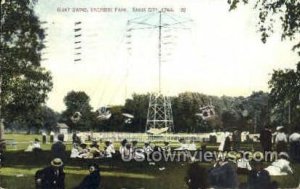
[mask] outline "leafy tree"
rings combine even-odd
[[[125,131],[138,132],[144,132],[145,130],[146,122],[147,118],[147,114],[149,103],[149,95],[151,94],[133,94],[131,99],[127,99],[125,103],[124,109],[123,111],[127,113],[131,114],[135,116],[130,125],[124,125],[124,129]]]
[[[66,110],[62,113],[62,116],[61,121],[65,122],[71,129],[80,130],[88,130],[94,127],[93,124],[95,123],[96,115],[96,114],[92,112],[92,108],[89,103],[90,102],[90,98],[89,97],[85,92],[81,91],[75,92],[77,91],[70,91],[64,98],[64,102],[66,106]],[[75,122],[71,119],[73,115],[77,112],[81,113],[81,118],[77,121]]]
[[[265,43],[267,39],[274,31],[276,22],[281,25],[281,35],[282,39],[297,40],[297,44],[294,45],[293,50],[298,49],[298,53],[300,57],[300,43],[299,39],[300,27],[300,1],[296,0],[287,0],[289,1],[281,0],[256,0],[255,3],[254,8],[259,11],[259,20],[258,24],[259,30],[261,34],[261,40]],[[230,10],[236,9],[238,5],[242,2],[247,5],[250,1],[246,0],[227,0],[230,6]]]
[[[125,107],[121,106],[111,106],[110,109],[110,113],[111,111],[112,115],[109,120],[105,120],[99,121],[98,119],[98,124],[97,126],[94,130],[106,131],[110,131],[121,132],[125,130],[124,118],[122,114],[123,108]]]
[[[0,71],[1,99],[0,103],[2,112],[1,116],[10,121],[18,119],[26,122],[35,125],[36,114],[39,110],[41,104],[44,103],[48,93],[52,88],[52,78],[49,72],[40,66],[41,56],[41,51],[43,47],[44,32],[40,25],[38,18],[34,13],[33,9],[34,3],[28,0],[21,1],[13,0],[7,0],[5,1],[1,1],[1,22],[0,47],[1,51],[0,62]]]
[[[269,87],[271,88],[270,97],[270,105],[272,108],[272,114],[273,112],[272,121],[276,124],[290,124],[288,119],[289,115],[289,108],[291,113],[291,124],[294,125],[299,123],[300,117],[299,111],[300,79],[300,63],[298,63],[296,70],[292,69],[279,70],[275,70],[269,83]]]

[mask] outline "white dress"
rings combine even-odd
[[[228,132],[224,132],[226,133],[223,133],[221,140],[220,145],[218,149],[219,151],[223,151],[224,149],[225,141],[228,136],[230,136],[230,133]]]
[[[108,146],[107,147],[105,151],[106,157],[111,158],[114,153],[115,155],[115,150],[113,145],[111,144]]]
[[[291,175],[293,172],[289,164],[290,164],[290,162],[284,159],[278,159],[278,160],[274,162],[264,170],[268,171],[271,176],[275,176],[286,175],[290,173]]]

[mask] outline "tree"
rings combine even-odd
[[[39,109],[42,103],[44,103],[47,97],[48,92],[52,90],[52,78],[49,72],[44,69],[40,64],[41,58],[41,51],[43,47],[44,32],[40,25],[38,18],[34,13],[33,9],[34,3],[28,0],[21,1],[13,0],[1,1],[1,24],[0,47],[1,51],[0,62],[0,86],[1,92],[0,97],[0,107],[2,111],[1,117],[5,117],[6,121],[11,121],[17,119],[27,122],[29,124],[36,119],[34,115]]]
[[[287,0],[289,1],[281,0],[256,0],[255,3],[254,8],[259,11],[259,21],[258,25],[261,36],[261,40],[265,43],[270,35],[274,32],[275,24],[279,22],[281,26],[281,35],[282,39],[287,39],[294,40],[298,38],[297,44],[294,45],[293,50],[297,50],[300,57],[300,42],[299,38],[300,28],[300,1],[296,0]],[[233,10],[237,8],[238,4],[240,4],[241,0],[227,0],[230,6],[230,10]],[[251,1],[246,0],[242,0],[243,4],[247,4]]]
[[[138,132],[144,132],[145,130],[146,122],[147,118],[147,114],[149,103],[149,95],[151,94],[133,94],[131,99],[127,99],[125,103],[124,109],[123,111],[127,113],[131,114],[135,116],[130,125],[124,125],[124,129],[125,131]]]
[[[85,92],[81,91],[75,92],[77,91],[70,91],[64,98],[64,102],[66,106],[66,110],[62,113],[62,121],[64,122],[73,129],[78,130],[87,130],[93,128],[94,126],[95,121],[96,117],[95,113],[92,112],[92,108],[89,103],[90,102],[90,98]],[[81,113],[81,118],[77,121],[75,122],[71,119],[73,115],[77,112]]]
[[[296,70],[292,69],[278,70],[274,71],[270,80],[268,84],[271,89],[270,94],[270,104],[273,113],[272,120],[275,124],[289,124],[289,121],[293,125],[299,124],[300,116],[299,111],[300,79],[300,63],[298,63]],[[289,120],[290,115],[291,120]]]

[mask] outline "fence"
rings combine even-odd
[[[191,134],[181,133],[171,134],[171,133],[156,135],[151,135],[144,133],[133,133],[111,132],[99,132],[95,133],[89,132],[80,132],[79,135],[83,141],[91,139],[93,139],[105,141],[110,141],[114,142],[117,141],[121,141],[125,139],[132,141],[136,140],[137,141],[177,141],[180,139],[191,141],[207,142],[210,141],[210,136],[215,136],[216,138],[216,142],[220,142],[222,140],[223,134],[222,132],[212,133],[199,133]],[[245,132],[241,134],[241,140],[245,142],[248,138],[249,139],[256,141],[258,140],[258,134],[250,134]],[[72,138],[70,133],[68,137],[68,141],[69,140],[73,139]]]

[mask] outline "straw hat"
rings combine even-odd
[[[63,164],[62,160],[60,158],[56,158],[51,161],[51,165],[55,167],[61,167]]]
[[[276,130],[279,131],[285,127],[281,126],[278,126],[277,125]]]
[[[289,159],[289,155],[285,152],[280,152],[279,155],[279,157],[282,157],[286,159]]]

